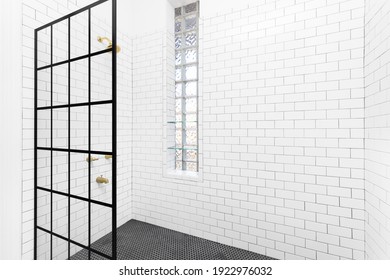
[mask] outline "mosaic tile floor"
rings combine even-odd
[[[118,259],[123,260],[271,260],[271,258],[255,253],[222,244],[164,228],[135,220],[131,220],[117,229],[117,237]],[[92,244],[92,248],[111,256],[111,233]],[[84,260],[88,259],[88,250],[82,250],[70,258],[73,260]],[[95,254],[91,254],[91,259],[98,260],[105,259]]]

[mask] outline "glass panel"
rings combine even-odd
[[[187,130],[196,130],[197,128],[197,123],[195,122],[186,122],[185,125]]]
[[[189,151],[185,151],[185,159],[188,161],[197,161],[197,151],[193,150],[187,150]]]
[[[75,199],[70,199],[70,209],[71,213],[70,218],[70,239],[83,245],[88,246],[88,214],[89,216],[88,202],[83,201]]]
[[[38,71],[37,78],[37,93],[38,97],[37,103],[38,101],[38,107],[44,107],[51,106],[51,69],[46,69]]]
[[[182,62],[182,53],[180,52],[176,52],[175,55],[176,59],[175,60],[176,65],[180,65]]]
[[[177,33],[182,31],[182,19],[176,19],[175,24],[175,32]]]
[[[175,8],[175,17],[180,16],[181,16],[182,12],[181,14],[182,10],[180,6],[179,8]]]
[[[190,32],[185,35],[186,39],[186,45],[187,47],[196,46],[197,44],[197,33],[195,32]]]
[[[94,52],[103,50],[107,49],[108,45],[107,41],[100,42],[96,39],[99,37],[106,37],[112,41],[112,1],[108,1],[98,5],[91,9],[91,51]]]
[[[79,103],[83,103],[88,102],[88,62],[87,58],[82,60],[79,60],[71,63],[71,88],[70,92],[71,96],[71,104]]]
[[[197,96],[197,82],[188,82],[190,83],[186,83],[185,90],[185,96],[188,97],[193,97]]]
[[[177,68],[176,71],[176,81],[180,81],[182,78],[182,69],[181,68]]]
[[[63,148],[67,149],[68,147],[68,109],[66,108],[60,108],[62,109],[57,109],[53,110],[53,147],[56,148]]]
[[[186,117],[186,121],[189,122],[196,122],[197,120],[197,115],[195,114],[187,114]]]
[[[178,98],[182,96],[183,86],[183,84],[179,83],[177,83],[176,86],[175,91],[177,99]]]
[[[184,7],[185,13],[189,13],[196,12],[197,10],[197,4],[196,2],[194,3],[189,4]]]
[[[92,162],[91,177],[91,198],[98,201],[107,203],[112,205],[112,158],[100,155],[92,155],[94,159],[99,159]],[[109,181],[106,183],[98,183],[97,180],[98,177],[103,177]]]
[[[68,193],[68,187],[69,189],[68,182],[68,153],[64,152],[59,152],[53,151],[53,190],[55,190],[64,193]]]
[[[190,80],[197,79],[197,66],[189,66],[185,68],[185,79]]]
[[[68,58],[68,20],[64,20],[54,25],[53,26],[53,62],[55,63],[67,60]]]
[[[181,122],[182,120],[182,113],[181,112],[177,114],[176,115],[176,122]]]
[[[178,170],[182,170],[182,165],[183,167],[182,161],[176,161],[176,169]]]
[[[53,232],[59,235],[67,238],[68,236],[68,198],[65,196],[54,194],[53,195]]]
[[[67,260],[68,258],[68,242],[62,239],[53,236],[53,260]]]
[[[54,106],[59,105],[64,105],[69,103],[68,100],[68,64],[62,64],[64,65],[57,66],[53,68],[53,104]]]
[[[88,260],[88,250],[84,249],[83,248],[78,246],[71,243],[70,246],[70,259],[73,260]]]
[[[51,146],[51,110],[39,110],[37,113],[37,143],[38,147],[46,148],[50,148]]]
[[[39,190],[37,190],[37,226],[38,226],[45,229],[50,231],[51,229],[51,199],[50,192]]]
[[[71,170],[71,194],[81,197],[88,198],[88,160],[87,162],[88,154],[72,153],[70,158],[71,162],[70,168]]]
[[[197,24],[197,16],[195,15],[191,16],[189,16],[185,18],[185,29],[187,30],[191,30],[196,28]]]
[[[182,37],[181,35],[177,35],[176,37],[175,35],[175,48],[178,49],[182,47]]]
[[[190,99],[186,99],[186,113],[196,113],[197,111],[197,98],[188,98]]]
[[[51,64],[51,28],[49,27],[39,31],[37,35],[37,41],[38,47],[37,45],[38,57],[37,56],[38,63],[38,68],[41,67],[46,66]]]
[[[176,114],[181,114],[182,112],[182,99],[176,99]]]
[[[49,189],[51,188],[51,152],[49,151],[38,150],[37,153],[37,182],[38,186],[42,188]]]
[[[40,260],[50,260],[51,258],[50,254],[51,246],[51,241],[50,234],[47,233],[38,229],[37,232],[37,259]]]
[[[182,150],[177,150],[175,151],[176,153],[176,159],[177,161],[181,161],[182,160],[182,156],[183,152]]]
[[[81,13],[71,17],[71,58],[82,56],[88,54],[88,25],[88,11]]]
[[[182,131],[181,129],[177,129],[176,132],[176,146],[182,146]]]
[[[186,143],[187,145],[196,146],[197,144],[197,131],[195,130],[186,130]]]
[[[108,256],[112,256],[112,238],[111,234],[112,230],[112,209],[110,208],[94,204],[91,204],[91,237],[92,241],[91,248],[103,253],[107,254]]]
[[[189,163],[186,163],[187,170],[190,171],[195,172],[199,171],[197,169],[197,163],[187,162]]]
[[[197,50],[193,49],[188,49],[190,50],[186,50],[185,55],[185,62],[188,63],[193,63],[197,62]]]
[[[75,107],[71,108],[71,144],[70,142],[71,149],[88,150],[88,106],[83,106],[81,107]]]
[[[108,105],[96,105],[91,107],[91,146],[92,150],[97,151],[101,151],[112,152],[112,105],[110,104]]]
[[[112,88],[112,53],[107,53],[101,55],[95,56],[91,58],[91,101],[112,100],[113,95]]]

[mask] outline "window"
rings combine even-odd
[[[195,2],[179,8],[175,8],[175,99],[176,105],[175,114],[176,114],[174,123],[175,127],[176,144],[174,148],[175,150],[175,157],[176,169],[180,170],[198,172],[199,167],[198,154],[198,50],[199,2]]]

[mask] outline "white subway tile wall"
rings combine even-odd
[[[390,139],[388,127],[390,118],[389,109],[390,65],[390,2],[384,0],[376,1],[368,0],[366,3],[366,44],[365,75],[366,119],[365,123],[366,131],[366,151],[365,155],[366,181],[365,203],[366,211],[366,225],[365,229],[366,251],[366,257],[369,259],[389,259],[390,255],[390,170],[390,158],[389,143]]]
[[[34,71],[34,29],[84,6],[75,1],[24,1],[23,8],[23,122],[24,126],[23,137],[24,141],[23,152],[23,259],[33,259],[33,117],[34,95],[33,87]],[[118,206],[118,226],[131,219],[131,136],[132,122],[131,71],[132,59],[131,40],[120,32],[117,39],[124,47],[118,57]],[[110,100],[112,95],[112,62],[110,53],[93,57],[91,63],[92,101]],[[92,106],[92,150],[111,152],[112,120],[111,105]],[[101,155],[91,155],[100,159],[92,163],[91,189],[91,198],[102,202],[111,203],[112,179],[112,161]],[[70,235],[71,239],[84,245],[88,245],[88,203],[71,198]],[[71,63],[71,103],[79,103],[88,102],[88,60],[84,59]],[[88,149],[88,107],[76,107],[71,109],[71,149]],[[88,170],[87,155],[71,153],[71,194],[88,198]],[[87,13],[82,13],[71,20],[71,58],[88,53],[88,23]],[[92,242],[111,232],[111,209],[92,204],[92,217],[91,234]],[[53,105],[63,105],[68,103],[68,63],[53,68]],[[68,193],[68,153],[53,152],[53,190]],[[55,109],[53,113],[53,146],[57,148],[68,148],[68,109]],[[53,194],[53,231],[65,237],[68,235],[68,198]],[[55,25],[53,29],[53,63],[66,60],[68,56],[68,26],[66,21]],[[111,25],[109,20],[103,21],[98,15],[98,9],[110,9],[110,2],[92,10],[92,38],[99,36],[111,37]],[[50,188],[50,152],[38,151],[38,183],[40,187]],[[38,225],[50,230],[50,194],[39,190],[38,211]],[[39,132],[38,146],[43,147],[50,147],[50,110],[41,110],[38,116],[40,120],[38,124]],[[39,107],[50,106],[50,69],[39,72]],[[50,29],[45,29],[39,37],[39,66],[50,65]],[[38,240],[38,259],[50,259],[50,238],[48,234],[40,232]],[[53,237],[53,259],[64,259],[68,257],[67,242]],[[102,175],[110,180],[108,185],[98,185],[95,180]],[[92,51],[102,50],[105,46],[92,39]],[[71,255],[80,250],[77,246],[71,245]]]
[[[207,4],[201,5],[199,64],[199,178],[167,176],[167,169],[174,167],[174,154],[166,149],[172,144],[174,132],[167,125],[168,118],[174,115],[175,84],[173,32],[162,31],[131,38],[122,36],[118,78],[119,84],[118,135],[119,139],[118,178],[118,225],[132,218],[281,259],[341,259],[388,258],[390,254],[388,170],[386,129],[387,119],[385,94],[388,87],[389,37],[388,30],[390,5],[387,1],[341,0],[297,0],[293,1],[261,0],[246,8],[202,17],[202,9],[207,9]],[[24,1],[23,95],[24,99],[23,254],[24,259],[32,259],[33,240],[33,28],[79,8],[76,1],[44,1]],[[109,127],[99,124],[110,121],[107,108],[102,108],[96,118],[96,144],[99,149],[107,149]],[[109,94],[110,77],[103,66],[96,69],[93,83],[98,100]],[[86,170],[82,167],[83,159],[74,158],[75,191],[84,192]],[[58,153],[55,158],[55,188],[65,188],[62,166],[68,160]],[[50,116],[42,112],[40,126],[43,135],[39,140],[42,145],[50,145]],[[84,215],[75,216],[74,237],[81,242],[85,240]],[[80,61],[78,80],[74,82],[78,101],[83,98],[85,66]],[[107,213],[97,212],[100,218],[94,231],[97,237],[109,232]],[[74,145],[83,145],[84,112],[75,112],[78,125]],[[49,92],[47,85],[48,71],[43,71],[39,77],[42,95],[41,106],[47,106],[45,98]],[[62,241],[55,239],[56,258],[66,258],[66,248]],[[62,69],[58,68],[56,93],[63,93]],[[103,161],[93,162],[97,174],[109,172]],[[111,194],[103,189],[96,189],[95,197],[104,200]],[[66,224],[59,213],[55,226],[61,232]],[[49,182],[44,174],[38,178],[43,187],[49,187]],[[42,207],[42,223],[47,222],[48,207]],[[44,248],[48,235],[42,234],[38,242]],[[47,154],[41,152],[39,162],[45,167]],[[59,48],[54,57],[60,61],[65,51]],[[58,130],[57,145],[66,145]],[[96,24],[97,33],[104,33],[104,25]],[[56,200],[59,210],[67,206]],[[58,35],[65,32],[63,27],[58,26]],[[42,52],[42,64],[49,58]],[[83,205],[72,208],[83,211]],[[73,49],[76,54],[83,44]],[[43,205],[47,198],[42,192]],[[56,41],[62,45],[61,35]],[[57,102],[64,102],[59,94]],[[96,65],[105,65],[104,59]],[[59,111],[57,121],[62,119]]]
[[[164,50],[172,44],[168,34],[157,33],[134,39],[134,108],[134,126],[133,218],[281,259],[364,259],[364,87],[363,83],[364,17],[364,1],[274,1],[270,0],[244,9],[202,18],[200,40],[200,69],[201,74],[200,111],[200,151],[203,180],[195,181],[166,177],[161,166],[169,163],[161,144],[172,132],[163,124],[164,108],[169,108],[174,91],[165,85],[173,78],[164,69],[171,67],[168,62],[172,55]]]

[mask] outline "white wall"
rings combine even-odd
[[[22,171],[22,166],[21,162],[22,156],[22,113],[21,109],[22,105],[21,94],[22,90],[21,86],[22,54],[21,29],[21,1],[10,0],[0,2],[0,34],[7,42],[0,45],[0,110],[0,127],[1,131],[0,144],[0,178],[2,178],[0,185],[0,259],[21,259],[21,229]]]
[[[134,65],[133,206],[134,218],[155,224],[281,259],[364,259],[364,101],[363,72],[364,26],[364,1],[259,1],[256,6],[246,4],[220,13],[218,4],[202,1],[201,72],[201,142],[200,149],[203,180],[173,179],[164,175],[164,130],[165,103],[172,91],[163,92],[167,77],[162,73],[167,59],[165,48],[172,47],[165,36],[174,36],[159,32],[145,36],[139,36],[134,42]]]
[[[390,171],[390,133],[389,129],[390,119],[389,109],[390,103],[389,95],[390,83],[390,32],[389,28],[390,20],[390,2],[385,0],[379,1],[367,0],[366,5],[366,43],[365,76],[366,118],[365,124],[366,130],[366,159],[365,163],[366,169],[366,190],[365,194],[366,204],[366,257],[369,259],[390,259]]]

